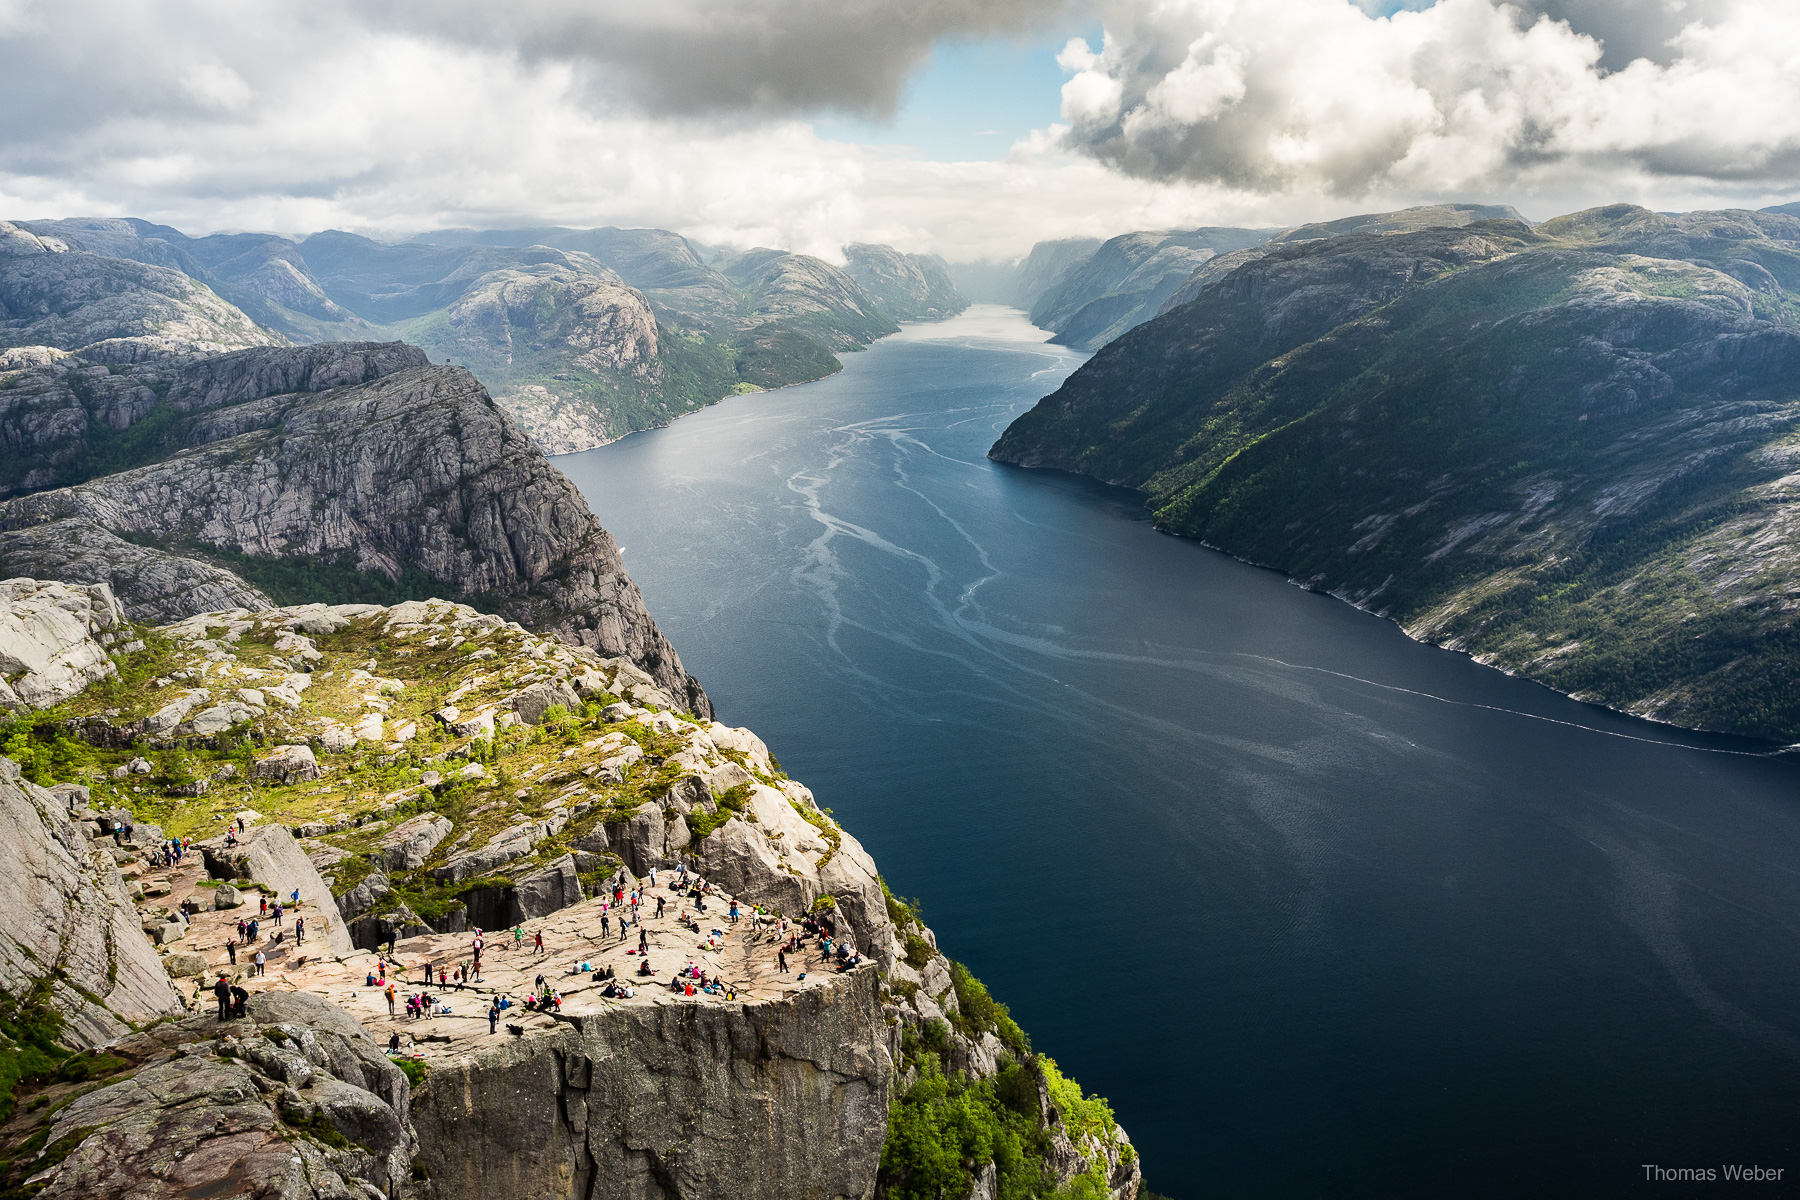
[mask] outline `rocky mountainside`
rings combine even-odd
[[[84,251],[68,240],[46,232],[42,237],[17,225],[0,221],[0,352],[10,347],[29,348],[39,359],[54,357],[53,351],[77,352],[94,362],[127,363],[160,356],[220,351],[282,342],[282,337],[253,323],[242,311],[178,269]],[[28,358],[15,352],[12,362]]]
[[[1155,315],[1165,300],[1212,257],[1258,245],[1268,237],[1268,231],[1204,227],[1196,230],[1135,232],[1110,239],[1082,261],[1066,267],[1029,307],[1032,323],[1055,332],[1052,342],[1093,350]],[[1055,251],[1045,254],[1045,265],[1061,256]]]
[[[13,1121],[0,1127],[3,1186],[42,1186],[48,1195],[364,1196],[359,1180],[389,1195],[447,1200],[492,1195],[615,1197],[1136,1196],[1141,1167],[1103,1100],[1081,1094],[886,885],[868,855],[752,733],[691,715],[632,662],[535,636],[517,623],[437,599],[390,606],[318,605],[202,614],[159,628],[117,626],[89,636],[112,670],[77,694],[1,731],[0,802],[21,806],[14,828],[92,862],[106,888],[85,909],[134,955],[81,1031],[57,1022],[43,991],[106,974],[106,962],[70,961],[65,984],[54,923],[0,914],[4,963],[11,1029],[32,1030]],[[212,1007],[211,981],[222,974],[252,994],[243,1019],[190,1016],[132,1034],[120,1024],[179,1006]],[[405,997],[432,991],[428,1016],[402,1017],[381,986],[391,977]],[[172,866],[146,856],[169,835],[197,839],[193,854]],[[628,934],[616,896],[637,890],[646,904]],[[298,892],[285,927],[261,910]],[[265,916],[253,943],[237,945],[239,920]],[[426,982],[432,966],[473,976],[459,984]],[[477,973],[469,957],[477,927],[490,931]],[[60,893],[34,900],[34,912],[65,914]],[[807,940],[777,955],[785,921]],[[484,1010],[502,995],[513,1003],[492,1028]],[[553,986],[558,1006],[520,1003]],[[373,1049],[393,1036],[396,1064]]]
[[[661,424],[728,395],[817,379],[842,367],[835,355],[894,331],[893,315],[916,319],[959,311],[960,301],[940,261],[863,247],[897,312],[889,314],[844,271],[811,257],[761,250],[708,262],[681,236],[654,229],[446,231],[396,246],[339,231],[317,233],[299,242],[272,234],[217,234],[198,238],[138,219],[84,218],[0,224],[0,369],[43,363],[66,351],[107,363],[286,342],[401,339],[475,370],[495,397],[548,453],[573,452]]]
[[[490,231],[443,231],[391,247],[337,231],[311,236],[301,246],[335,297],[434,354],[470,365],[549,453],[586,449],[638,429],[652,428],[727,395],[815,380],[841,368],[835,354],[856,349],[898,327],[846,273],[811,256],[760,250],[709,265],[686,239],[664,230],[534,228]],[[496,354],[494,330],[506,330],[505,354]]]
[[[885,245],[857,243],[844,247],[847,263],[844,270],[888,315],[898,320],[935,320],[955,315],[968,307],[968,302],[956,288],[946,263],[936,255],[903,254]]]
[[[19,448],[13,498],[0,503],[0,571],[111,586],[134,620],[166,620],[229,604],[262,609],[274,599],[400,598],[410,594],[454,594],[548,634],[637,662],[687,707],[706,713],[707,700],[649,616],[613,542],[576,491],[463,368],[429,366],[421,351],[397,344],[323,344],[109,368],[72,358],[0,375],[0,444]]]
[[[1800,418],[1800,219],[1739,211],[1668,216],[1616,205],[1532,226],[1506,219],[1396,233],[1286,240],[1200,289],[1195,299],[1114,342],[1006,431],[991,453],[1002,461],[1072,470],[1143,490],[1160,527],[1202,540],[1398,621],[1410,633],[1584,697],[1668,722],[1794,741],[1800,734],[1800,699],[1792,689],[1800,592],[1794,435]]]
[[[233,233],[193,238],[171,227],[133,218],[79,218],[18,223],[22,229],[58,240],[77,250],[174,269],[205,285],[260,324],[294,341],[361,340],[377,335],[376,328],[330,301],[293,241],[275,234]]]

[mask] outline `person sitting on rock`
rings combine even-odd
[[[394,1054],[399,1052],[401,1048],[401,1043],[399,1034],[396,1030],[390,1036],[388,1047],[389,1053]]]
[[[642,977],[652,976],[656,973],[651,967],[646,958],[640,964],[636,974]]]

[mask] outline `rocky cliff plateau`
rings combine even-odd
[[[751,733],[697,717],[638,667],[445,600],[389,605],[315,605],[206,613],[156,627],[91,618],[82,649],[109,665],[96,682],[5,729],[0,792],[26,861],[55,864],[0,914],[0,962],[8,995],[0,1033],[20,1053],[12,1121],[0,1126],[6,1183],[56,1196],[479,1197],[1108,1196],[1131,1200],[1141,1185],[1136,1156],[1102,1100],[1081,1095],[884,884],[872,860]],[[823,956],[816,936],[777,962],[782,920],[817,922],[861,958],[848,968]],[[428,1017],[397,1017],[376,978],[436,997]],[[211,982],[221,975],[251,993],[244,1018],[212,1016]],[[92,617],[100,593],[16,580],[11,593],[29,599],[46,591]],[[489,930],[479,976],[462,987],[430,982],[428,974],[469,968],[473,925]],[[618,890],[640,890],[646,910],[630,931],[601,923]],[[286,927],[266,916],[254,943],[226,946],[273,899],[288,903]],[[199,840],[180,863],[154,856],[170,835]],[[519,1003],[549,986],[561,994],[554,1012]],[[501,995],[513,1001],[492,1033],[484,1010]],[[712,988],[670,988],[701,969]],[[72,939],[71,920],[113,931]]]
[[[1702,212],[1669,217],[1621,204],[1538,224],[1488,219],[1417,229],[1417,212],[1354,234],[1285,237],[1236,267],[1202,280],[1192,299],[1111,343],[1004,433],[990,454],[1001,461],[1073,471],[1144,491],[1160,528],[1194,537],[1399,622],[1409,633],[1584,698],[1671,723],[1793,742],[1800,737],[1800,696],[1791,685],[1799,655],[1800,561],[1794,439],[1800,422],[1800,221],[1784,213]]]
[[[434,367],[412,346],[374,343],[259,348],[226,355],[106,367],[71,358],[0,375],[0,442],[10,449],[12,499],[0,503],[0,571],[110,586],[135,620],[166,620],[226,605],[267,608],[273,599],[450,593],[575,644],[630,658],[690,708],[708,712],[706,698],[649,616],[613,542],[576,491],[463,368]]]

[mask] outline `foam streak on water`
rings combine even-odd
[[[868,846],[899,893],[920,896],[945,943],[1011,1004],[1037,1044],[1114,1105],[1143,1150],[1152,1187],[1180,1196],[1623,1194],[1642,1188],[1642,1164],[1762,1160],[1800,1176],[1793,1112],[1800,1097],[1800,766],[1752,743],[1664,729],[1580,704],[1406,639],[1394,626],[1149,527],[1134,496],[1064,476],[998,467],[983,456],[998,432],[1080,363],[1009,310],[984,309],[883,340],[822,383],[730,400],[663,429],[560,461],[622,543],[650,606],[728,720],[751,724]]]

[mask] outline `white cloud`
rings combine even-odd
[[[866,0],[686,0],[660,5],[550,3],[478,9],[450,0],[399,24],[394,5],[366,12],[346,0],[303,6],[246,6],[230,0],[167,0],[153,7],[97,0],[0,0],[0,216],[138,215],[192,230],[349,228],[398,234],[444,226],[656,224],[711,242],[775,245],[829,254],[849,240],[873,240],[960,257],[1016,256],[1040,238],[1198,224],[1278,225],[1444,197],[1530,204],[1535,216],[1624,198],[1664,207],[1775,200],[1794,176],[1797,16],[1769,3],[1689,5],[1706,20],[1673,31],[1659,61],[1604,72],[1595,41],[1554,22],[1533,24],[1486,0],[1455,0],[1379,22],[1343,0],[1116,0],[1099,50],[1074,42],[1064,53],[1068,126],[1040,130],[995,162],[939,163],[891,149],[821,139],[800,111],[815,103],[876,108],[935,36],[1015,26],[1061,0],[931,0],[908,7]],[[667,61],[622,64],[633,38],[666,41]],[[796,37],[819,58],[810,75],[786,72]],[[685,105],[665,94],[686,79],[694,85]],[[1558,0],[1599,10],[1625,0]],[[854,42],[835,63],[825,49]]]
[[[1608,176],[1634,192],[1659,179],[1672,191],[1743,185],[1790,186],[1800,174],[1800,9],[1786,0],[1751,0],[1693,8],[1691,22],[1667,39],[1658,62],[1644,57],[1609,72],[1602,38],[1496,0],[1449,0],[1380,19],[1346,0],[1148,0],[1115,9],[1100,52],[1074,42],[1060,60],[1073,74],[1062,95],[1069,146],[1142,178],[1203,182],[1272,195],[1307,193],[1335,196],[1557,195]],[[1589,3],[1587,15],[1617,21],[1618,12]]]

